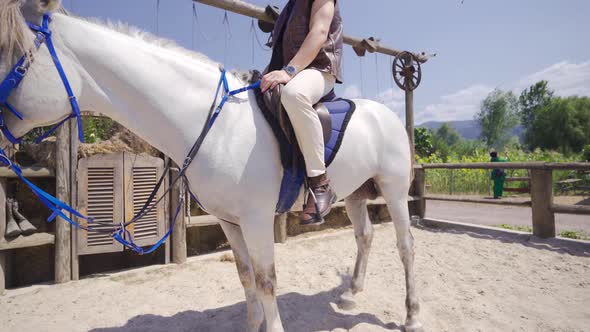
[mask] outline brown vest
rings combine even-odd
[[[313,0],[292,0],[292,11],[283,10],[277,19],[272,36],[274,42],[281,39],[281,31],[284,31],[282,38],[282,59],[283,65],[288,64],[298,51],[302,45],[309,31],[311,11]],[[307,68],[311,68],[330,73],[335,76],[337,82],[342,84],[342,57],[343,35],[342,19],[340,15],[338,2],[335,0],[335,9],[334,16],[331,23],[327,39],[316,57]],[[278,46],[273,44],[273,49]]]

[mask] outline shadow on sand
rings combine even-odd
[[[278,296],[278,304],[285,330],[295,332],[318,331],[331,331],[338,328],[348,330],[360,324],[382,328],[388,331],[403,331],[403,328],[394,322],[386,323],[382,321],[373,314],[353,312],[347,313],[336,308],[335,304],[349,283],[349,277],[343,277],[342,284],[334,289],[312,295],[305,295],[293,292]],[[124,326],[93,329],[91,332],[152,332],[159,331],[176,332],[185,331],[240,332],[246,330],[246,305],[244,301],[228,306],[202,311],[183,311],[169,317],[149,314],[136,316],[130,319]]]
[[[478,225],[458,224],[450,224],[446,226],[442,223],[433,224],[427,219],[424,224],[418,226],[420,229],[431,232],[442,232],[452,234],[463,234],[480,239],[496,240],[505,243],[517,243],[527,247],[541,250],[545,250],[582,257],[590,257],[590,243],[584,243],[581,241],[575,241],[563,238],[552,238],[544,239],[531,234],[522,234],[512,233],[499,229],[493,229],[476,226]]]

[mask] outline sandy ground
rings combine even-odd
[[[568,245],[559,247],[553,242],[538,241],[528,236],[512,236],[492,237],[482,234],[415,228],[417,282],[422,309],[421,316],[427,331],[588,331],[590,324],[590,250]],[[218,253],[204,258],[200,257],[191,258],[187,264],[152,267],[96,277],[60,285],[36,286],[8,291],[0,300],[0,331],[243,331],[245,324],[245,307],[242,290],[233,263],[223,261]],[[394,230],[391,224],[377,226],[367,277],[365,291],[357,296],[358,307],[351,311],[340,311],[335,304],[351,272],[356,250],[351,229],[291,239],[287,244],[277,245],[278,299],[283,321],[287,331],[399,331],[405,317],[403,272],[394,243]]]

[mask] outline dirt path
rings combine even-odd
[[[586,248],[555,248],[545,242],[537,243],[527,241],[528,237],[508,236],[501,238],[488,238],[482,235],[419,229],[413,229],[416,242],[416,272],[423,322],[428,331],[585,331],[590,325],[590,251]],[[219,253],[205,258],[190,258],[188,264],[151,267],[54,286],[35,286],[9,291],[0,300],[0,331],[244,331],[245,307],[242,290],[233,263],[221,261]],[[356,250],[351,229],[303,238],[291,239],[287,244],[277,246],[277,258],[279,303],[286,331],[399,331],[405,315],[403,272],[394,243],[394,230],[391,224],[377,226],[365,291],[358,296],[358,307],[352,311],[341,311],[334,304],[350,274]]]

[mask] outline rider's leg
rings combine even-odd
[[[324,159],[324,147],[322,127],[313,105],[334,88],[335,78],[330,74],[307,68],[295,76],[283,89],[281,100],[292,124],[302,153],[305,160],[309,186],[315,194],[308,196],[306,207],[303,212],[303,224],[321,223],[323,220],[322,216],[329,212],[331,202],[335,198],[328,184]],[[318,216],[317,209],[320,212]]]

